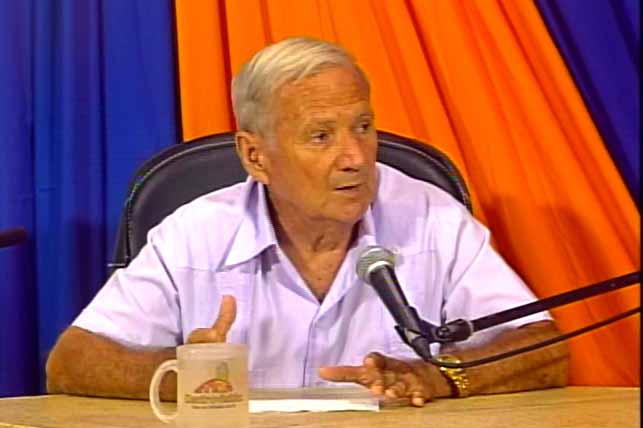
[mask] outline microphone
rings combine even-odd
[[[405,343],[412,347],[415,352],[425,360],[431,359],[430,344],[423,332],[430,326],[419,317],[416,310],[409,304],[399,284],[394,271],[394,254],[387,249],[377,246],[369,246],[361,253],[356,266],[357,274],[360,279],[373,287],[389,312],[398,324],[394,327]]]
[[[7,247],[23,242],[27,238],[27,234],[24,228],[14,228],[4,231],[0,231],[0,248]]]

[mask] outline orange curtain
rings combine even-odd
[[[235,129],[229,99],[229,84],[232,74],[260,48],[284,37],[306,35],[338,42],[352,52],[371,78],[378,128],[423,140],[447,152],[462,171],[473,193],[475,214],[491,228],[498,249],[541,298],[639,269],[640,216],[620,177],[537,10],[530,1],[324,0],[234,0],[228,1],[176,0],[181,102],[184,140]],[[638,385],[640,368],[640,332],[638,315],[571,341],[571,384]],[[638,286],[553,311],[563,332],[606,318],[640,303]]]

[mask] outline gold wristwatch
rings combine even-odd
[[[470,392],[469,387],[469,380],[464,368],[449,368],[440,366],[439,369],[448,381],[452,390],[452,397],[463,398],[468,396]],[[437,360],[441,362],[454,363],[461,363],[461,359],[449,354],[443,354],[436,357]]]

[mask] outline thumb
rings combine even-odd
[[[236,301],[234,297],[230,295],[224,295],[222,298],[217,319],[215,321],[212,326],[212,330],[214,330],[217,336],[221,337],[224,342],[228,332],[236,318]]]
[[[186,343],[221,343],[226,341],[226,336],[236,317],[236,301],[234,297],[229,295],[226,295],[222,298],[217,318],[211,328],[198,328],[191,332]]]

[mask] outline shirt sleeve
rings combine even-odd
[[[162,223],[148,233],[148,242],[127,268],[119,269],[112,275],[90,303],[80,314],[72,325],[91,331],[133,348],[150,347],[163,347],[176,346],[180,340],[179,299],[176,285],[165,260],[172,255],[163,249],[168,247],[167,243],[172,242],[173,231],[172,226],[166,223]]]
[[[491,245],[489,230],[475,219],[467,212],[463,212],[459,225],[453,231],[454,235],[449,240],[451,244],[449,250],[452,256],[450,265],[445,274],[445,289],[442,318],[445,322],[460,318],[472,320],[532,302],[537,299],[530,289]],[[538,321],[552,319],[548,312],[539,312],[475,334],[472,338],[476,342],[483,339],[485,335],[501,328],[516,327]]]

